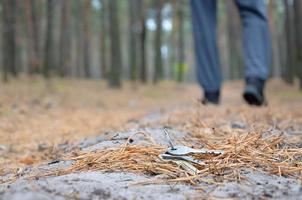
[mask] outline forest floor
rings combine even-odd
[[[0,199],[62,199],[66,198],[79,199],[149,199],[224,198],[274,198],[298,199],[302,194],[301,180],[302,168],[302,93],[295,87],[288,86],[277,80],[270,81],[267,90],[268,106],[259,108],[245,105],[240,94],[244,85],[240,82],[227,83],[223,89],[222,102],[221,106],[202,106],[198,100],[202,94],[197,85],[188,84],[178,85],[167,81],[155,86],[139,86],[131,84],[125,84],[122,90],[109,90],[106,84],[98,81],[70,80],[62,80],[56,79],[46,82],[38,78],[32,79],[22,78],[1,86],[0,91]],[[221,148],[226,151],[226,156],[220,159],[224,161],[214,165],[219,169],[203,169],[204,176],[192,177],[174,164],[165,165],[156,159],[147,165],[135,160],[142,155],[142,162],[148,162],[148,153],[135,147],[150,150],[150,157],[168,147],[168,142],[163,132],[165,126],[169,126],[169,131],[174,142],[199,147],[203,146]],[[146,136],[133,136],[129,149],[121,151],[111,150],[125,144],[128,138],[139,131]],[[271,157],[261,160],[256,157],[266,153],[277,154],[288,160],[272,161]],[[242,148],[242,153],[236,147],[241,145],[250,134],[253,141]],[[264,134],[278,135],[277,141],[260,139]],[[96,163],[95,158],[110,155],[104,163]],[[110,152],[128,152],[126,159]],[[255,156],[255,165],[250,158],[237,158],[245,154],[251,157]],[[279,146],[291,145],[287,152]],[[233,149],[233,142],[235,146],[235,153],[227,148]],[[130,157],[134,151],[136,158]],[[259,147],[263,152],[256,152]],[[154,141],[150,147],[149,140]],[[289,151],[294,149],[294,155]],[[226,166],[220,169],[219,165]]]

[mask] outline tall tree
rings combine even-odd
[[[300,88],[302,91],[302,37],[301,39],[302,31],[302,1],[300,0],[295,0],[294,4],[295,8],[295,16],[296,34],[296,46],[297,51],[296,53],[297,57],[297,61],[298,73],[300,81]]]
[[[2,35],[3,39],[2,38],[3,46],[2,50],[3,56],[3,80],[6,82],[8,79],[8,72],[10,72],[15,76],[17,75],[16,62],[16,9],[16,0],[3,0],[2,3],[2,8],[3,24],[2,31],[3,31]]]
[[[185,52],[184,26],[184,1],[182,0],[178,0],[177,5],[178,32],[178,48],[177,46],[178,51],[177,66],[178,64],[177,75],[177,80],[178,82],[182,82],[184,78],[185,64]]]
[[[242,66],[240,54],[241,50],[240,43],[240,34],[240,21],[237,9],[233,1],[226,1],[226,5],[228,20],[228,38],[229,44],[228,42],[229,50],[229,58],[230,78],[233,79],[240,78],[240,76],[242,72]]]
[[[295,66],[294,68],[295,62],[295,48],[294,29],[294,17],[293,6],[290,1],[291,0],[284,0],[286,17],[285,23],[286,37],[286,53],[287,51],[286,60],[286,66],[284,69],[285,81],[290,84],[293,84],[294,80],[294,72]]]
[[[75,31],[74,37],[75,39],[74,43],[75,43],[75,68],[75,73],[76,77],[80,77],[82,76],[83,66],[83,23],[83,5],[82,1],[72,1],[73,5],[73,28]]]
[[[138,10],[137,6],[137,0],[129,0],[129,13],[130,17],[129,24],[129,47],[131,47],[129,50],[129,62],[130,78],[132,81],[136,80],[137,76],[137,72],[138,64],[137,59],[138,61],[138,54],[137,56],[138,50],[137,52],[138,46],[138,36],[137,38],[138,28],[137,24],[138,18],[137,14]]]
[[[147,64],[146,57],[146,43],[147,31],[145,23],[146,17],[146,12],[145,5],[143,0],[139,0],[137,1],[138,7],[138,17],[139,35],[139,40],[140,64],[139,62],[140,70],[140,78],[141,82],[146,83],[147,81],[147,67],[146,62]]]
[[[162,45],[162,4],[163,4],[162,0],[154,0],[155,5],[156,17],[156,28],[154,49],[155,53],[155,61],[154,80],[153,78],[154,83],[158,82],[159,80],[163,78],[163,66],[161,49]]]
[[[47,11],[46,9],[47,14],[47,18],[46,35],[45,39],[46,41],[45,43],[44,60],[43,75],[47,78],[49,77],[51,68],[55,67],[54,66],[53,41],[53,27],[54,9],[54,5],[55,1],[53,0],[47,0]]]
[[[28,61],[29,73],[31,74],[39,72],[42,64],[40,45],[40,20],[38,20],[42,17],[39,15],[38,5],[37,4],[42,2],[38,2],[38,0],[24,0],[24,6],[26,15],[27,27],[27,31],[28,43],[27,42],[28,49],[28,53],[27,51],[28,57]]]
[[[281,73],[281,62],[279,53],[279,46],[278,30],[276,26],[277,25],[276,20],[276,1],[270,0],[269,3],[269,22],[271,34],[272,48],[272,76],[275,77],[280,77]]]
[[[91,0],[84,0],[83,19],[83,27],[84,35],[83,39],[84,55],[84,74],[86,78],[90,78],[91,60],[91,19]]]
[[[61,4],[61,18],[60,47],[59,67],[59,72],[61,76],[65,76],[70,73],[71,63],[71,25],[70,21],[71,15],[71,1],[69,0],[65,0],[60,2]]]
[[[121,87],[121,76],[122,64],[121,57],[122,59],[121,53],[120,36],[120,32],[118,14],[119,13],[118,9],[117,0],[111,0],[107,3],[109,3],[109,11],[110,31],[110,44],[111,62],[109,78],[108,77],[109,86],[115,88]]]
[[[108,22],[108,11],[107,13],[108,5],[107,0],[100,0],[101,6],[102,4],[101,15],[101,23],[100,40],[100,44],[101,52],[100,50],[101,68],[101,75],[104,80],[107,76],[108,71],[107,66],[108,68],[107,51],[108,46],[107,44]]]
[[[16,7],[16,25],[15,30],[16,28],[16,34],[15,38],[16,42],[16,65],[17,71],[18,73],[26,71],[25,69],[26,69],[25,63],[23,58],[24,46],[26,39],[24,36],[24,32],[23,31],[25,26],[24,25],[24,19],[25,15],[24,8],[24,4],[20,3],[17,2]]]
[[[176,80],[177,78],[177,63],[178,39],[178,24],[179,26],[178,19],[178,9],[179,1],[173,1],[173,5],[172,3],[173,9],[171,14],[172,25],[171,36],[169,37],[170,41],[169,40],[170,48],[170,65],[172,68],[173,72],[173,76]]]
[[[142,0],[130,0],[129,3],[129,13],[130,17],[129,24],[129,44],[131,48],[129,52],[129,59],[130,79],[133,80],[137,80],[139,76],[140,78],[141,82],[146,82],[147,78],[146,71],[146,55],[145,57],[146,50],[145,43],[146,37],[145,16],[145,12],[143,2]]]

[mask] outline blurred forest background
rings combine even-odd
[[[130,80],[136,83],[155,83],[161,80],[190,81],[195,80],[194,71],[195,67],[189,1],[185,0],[1,0],[1,41],[0,58],[2,78],[5,82],[17,77],[27,75],[31,76],[42,75],[46,78],[57,77],[85,78],[90,79],[105,79],[111,87],[121,87],[123,80]],[[302,0],[266,0],[269,16],[272,46],[272,65],[271,76],[282,79],[291,84],[298,80],[302,89]],[[225,80],[231,80],[243,77],[243,66],[241,44],[241,24],[237,9],[233,1],[219,1],[219,14],[218,41]]]

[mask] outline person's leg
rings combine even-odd
[[[247,86],[244,92],[244,98],[248,103],[258,105],[262,105],[264,102],[263,92],[265,83],[269,75],[269,70],[271,59],[271,53],[269,28],[267,16],[267,7],[264,0],[235,0],[239,10],[242,21],[243,29],[243,41],[245,69],[245,77]]]
[[[197,78],[200,84],[203,88],[205,92],[205,99],[206,99],[213,103],[218,103],[221,84],[221,75],[219,59],[218,51],[216,41],[217,30],[216,25],[217,16],[216,18],[217,0],[191,0],[192,18],[193,28],[193,32],[195,43],[195,48],[197,68]]]

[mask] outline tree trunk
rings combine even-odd
[[[107,38],[108,27],[107,24],[107,18],[108,12],[107,0],[100,0],[101,4],[102,4],[101,17],[101,22],[100,41],[100,45],[101,49],[100,53],[101,65],[101,75],[103,79],[107,78],[107,65],[108,67],[107,58],[107,42],[106,44]]]
[[[24,44],[25,40],[23,30],[24,11],[23,3],[17,3],[16,6],[16,14],[17,12],[16,19],[16,28],[15,26],[16,33],[15,37],[16,43],[16,64],[16,69],[18,74],[24,72],[24,63],[25,63],[22,56]]]
[[[293,8],[289,0],[284,0],[286,17],[285,23],[286,37],[286,44],[287,42],[286,49],[287,54],[286,59],[286,65],[284,70],[285,76],[285,81],[290,84],[293,84],[294,80],[294,72],[295,58],[295,54],[294,50],[295,48],[294,31],[294,27],[293,20],[294,22]]]
[[[82,77],[83,65],[83,22],[83,8],[82,1],[73,1],[74,5],[74,10],[73,15],[74,21],[73,23],[75,31],[75,43],[76,51],[75,53],[76,57],[75,59],[76,67],[75,71],[76,77]]]
[[[120,33],[119,22],[118,15],[118,11],[117,0],[110,0],[109,3],[109,10],[110,30],[110,37],[111,45],[110,43],[111,61],[111,65],[109,79],[109,86],[114,88],[118,88],[121,87],[121,71],[122,67],[121,56]]]
[[[90,73],[91,63],[90,64],[91,58],[91,25],[90,27],[91,20],[90,22],[91,16],[91,0],[84,0],[83,20],[84,40],[83,39],[84,56],[84,74],[86,78],[88,78],[90,77]]]
[[[269,2],[269,20],[270,30],[272,39],[272,76],[275,77],[280,77],[281,73],[281,64],[279,52],[278,37],[278,31],[276,27],[276,19],[275,15],[276,9],[276,2],[272,0],[270,1]]]
[[[143,2],[142,0],[130,0],[129,3],[129,17],[130,15],[129,25],[130,29],[129,34],[129,46],[132,47],[129,52],[129,60],[130,78],[132,81],[137,80],[139,76],[142,82],[146,82],[147,80],[146,69],[145,42],[146,38],[145,15],[144,9]]]
[[[71,69],[71,25],[70,21],[71,13],[71,1],[69,0],[63,0],[65,1],[61,1],[61,26],[60,41],[59,70],[60,75],[64,77],[65,76],[69,74],[70,74]]]
[[[155,45],[154,49],[155,53],[155,61],[154,80],[153,78],[154,83],[158,82],[159,80],[163,78],[163,67],[161,50],[162,42],[162,0],[155,0],[156,19],[156,26],[155,41]]]
[[[185,64],[185,54],[184,27],[184,2],[183,0],[179,0],[177,5],[178,31],[178,48],[177,46],[178,51],[177,65],[178,66],[177,73],[177,80],[178,82],[182,82],[184,78]]]
[[[47,17],[46,36],[45,48],[44,63],[43,74],[47,79],[50,75],[50,71],[54,66],[53,44],[53,19],[54,5],[55,1],[53,0],[47,0]]]
[[[177,69],[177,57],[178,33],[178,29],[179,24],[178,20],[178,14],[177,16],[178,11],[179,1],[175,1],[173,5],[174,9],[173,10],[171,21],[172,19],[172,29],[170,39],[170,65],[172,69],[172,75],[177,81],[177,74],[178,76]]]
[[[28,42],[27,47],[28,45],[28,62],[29,72],[30,74],[37,73],[40,71],[42,60],[41,62],[40,43],[40,25],[39,20],[40,16],[38,16],[37,5],[36,6],[37,2],[36,0],[24,0],[24,5],[26,14],[27,28],[27,32]]]
[[[139,50],[141,58],[140,61],[140,78],[141,82],[146,83],[147,81],[147,69],[146,62],[147,64],[146,57],[146,36],[147,32],[145,23],[146,17],[144,2],[143,0],[138,0],[138,14],[139,22],[138,22],[140,27],[139,30]]]
[[[137,1],[135,0],[129,0],[129,14],[130,18],[129,23],[129,48],[130,46],[129,53],[129,64],[130,76],[130,80],[134,81],[135,80],[137,79],[137,67],[138,69],[137,62],[137,52],[138,54],[137,47],[137,22],[138,18],[137,13],[138,12],[137,5]]]
[[[230,78],[232,79],[236,79],[240,78],[242,67],[241,65],[240,54],[241,49],[239,44],[240,38],[240,22],[239,17],[236,6],[235,6],[233,1],[226,1],[227,14],[228,18],[228,34],[229,44],[228,42],[229,50],[229,60]]]
[[[300,86],[301,91],[302,89],[302,37],[301,39],[302,33],[302,1],[300,0],[295,0],[294,4],[295,8],[295,15],[296,33],[296,45],[297,53],[296,51],[297,59],[297,64],[298,70],[297,68],[299,78]]]
[[[2,50],[3,56],[3,79],[6,83],[8,80],[8,72],[11,72],[13,76],[17,76],[16,63],[16,42],[15,38],[16,32],[15,28],[16,24],[16,1],[14,0],[3,0],[2,3],[2,9],[3,23],[2,32],[3,30],[2,36],[2,40],[3,46]]]

